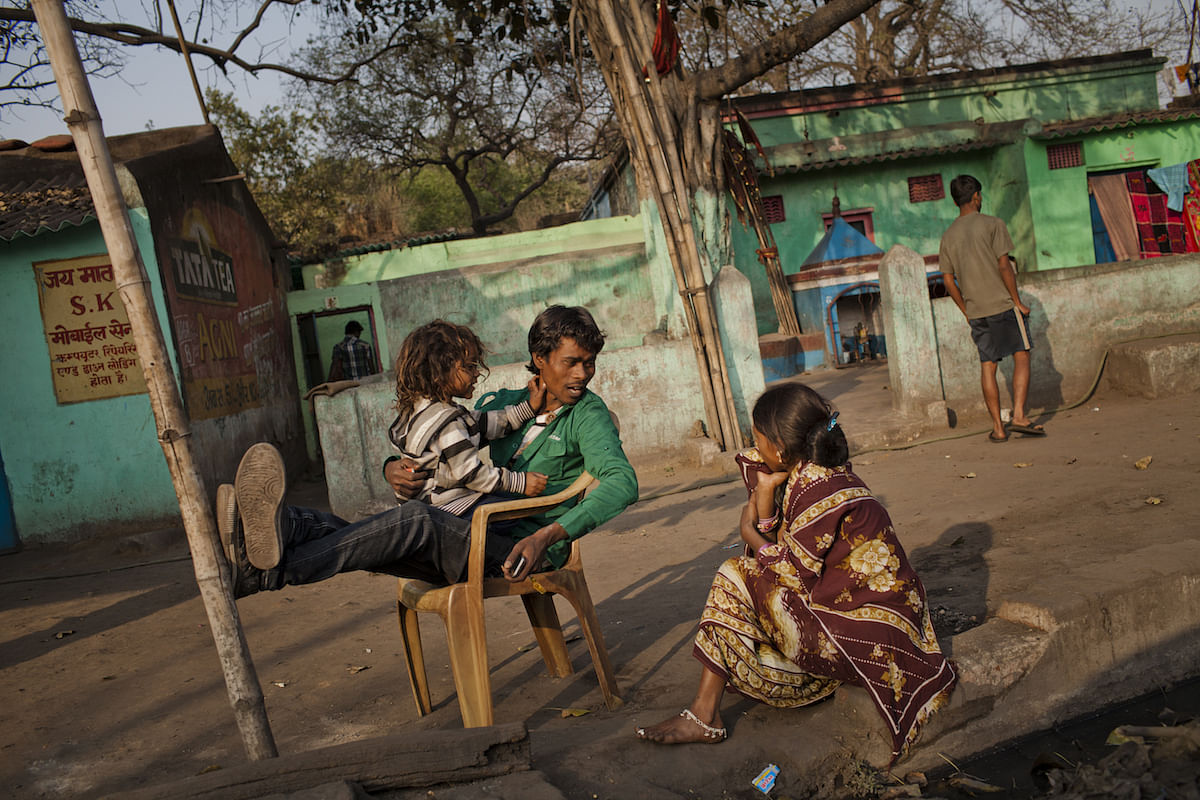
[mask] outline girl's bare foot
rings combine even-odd
[[[718,743],[724,740],[727,734],[718,714],[714,713],[708,724],[698,717],[689,709],[684,709],[680,714],[648,728],[638,728],[635,733],[639,738],[665,744],[701,742],[706,743]]]

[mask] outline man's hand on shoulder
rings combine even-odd
[[[410,500],[416,497],[420,492],[431,473],[426,470],[418,469],[417,462],[407,457],[387,462],[384,471],[385,478],[397,496]]]

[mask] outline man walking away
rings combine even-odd
[[[352,320],[346,324],[344,331],[345,335],[343,340],[334,346],[332,354],[328,381],[357,380],[377,372],[374,354],[371,346],[360,338],[363,328],[359,322]]]
[[[1026,403],[1030,379],[1030,340],[1027,323],[1030,310],[1019,298],[1014,269],[1008,255],[1014,246],[1004,222],[998,218],[980,213],[982,202],[980,181],[969,175],[960,175],[951,182],[951,196],[959,210],[959,215],[941,238],[939,258],[945,289],[968,320],[981,360],[981,388],[994,427],[987,437],[994,443],[1007,442],[1009,434],[1002,420],[996,372],[999,362],[1010,354],[1014,359],[1012,421],[1009,429],[1029,436],[1045,436],[1044,427],[1033,423],[1026,415]]]

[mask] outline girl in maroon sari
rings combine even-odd
[[[638,737],[662,743],[719,742],[727,736],[718,713],[725,688],[775,707],[796,708],[827,697],[843,682],[866,688],[889,730],[895,760],[915,738],[922,723],[947,700],[956,679],[952,668],[941,652],[930,621],[925,591],[897,538],[886,511],[849,467],[846,439],[827,403],[811,387],[789,383],[764,392],[752,412],[756,447],[736,456],[750,496],[740,521],[740,533],[752,554],[727,560],[716,574],[700,623],[693,652],[704,667],[696,698],[680,715],[636,732]]]

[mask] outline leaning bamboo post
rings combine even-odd
[[[650,139],[650,127],[640,118],[643,112],[634,99],[638,88],[635,82],[628,81],[621,50],[625,47],[619,31],[608,31],[608,41],[604,43],[605,21],[598,21],[589,16],[588,20],[600,26],[598,30],[588,32],[599,57],[609,59],[608,69],[602,69],[602,74],[615,100],[625,113],[620,116],[627,130],[630,155],[637,165],[639,180],[644,180],[648,189],[654,193],[664,230],[668,256],[683,303],[683,308],[699,373],[701,393],[710,433],[715,436],[720,446],[725,449],[715,395],[696,312],[688,294],[688,281],[683,269],[674,228],[675,220],[671,217],[658,186],[659,169],[654,162],[662,159],[661,142]],[[605,16],[597,3],[593,8],[601,17]],[[615,81],[609,70],[617,75]]]
[[[623,79],[635,121],[643,130],[643,141],[652,145],[651,164],[660,210],[668,227],[667,238],[670,252],[680,259],[676,273],[685,307],[693,306],[688,321],[696,323],[692,329],[692,338],[699,339],[697,356],[701,371],[701,382],[705,392],[712,392],[716,415],[721,447],[734,450],[741,446],[741,435],[737,425],[732,395],[723,361],[723,354],[699,259],[699,250],[690,216],[690,201],[681,172],[677,144],[669,125],[659,124],[639,83],[639,70],[627,44],[628,36],[618,20],[611,0],[600,0],[598,7],[614,52],[617,70]],[[653,88],[658,77],[652,65],[647,64],[647,76]],[[686,246],[679,248],[674,246],[673,237],[678,236]],[[715,395],[718,382],[722,389],[720,398]],[[659,94],[657,99],[665,109],[664,98]]]
[[[672,195],[688,246],[687,251],[691,268],[693,285],[696,289],[692,299],[698,306],[697,312],[711,345],[707,350],[711,374],[715,374],[721,389],[724,405],[717,406],[722,412],[722,423],[726,426],[723,437],[727,449],[740,449],[743,443],[737,420],[737,414],[723,348],[720,341],[719,330],[700,259],[700,247],[691,213],[690,198],[683,176],[685,165],[681,159],[680,146],[668,119],[660,124],[659,135],[666,137],[667,147],[663,149],[669,154],[667,168],[674,187]],[[651,96],[661,109],[669,108],[660,78],[651,65],[652,60],[647,60],[648,84]],[[697,125],[697,139],[699,121],[689,119],[688,123]],[[684,143],[692,141],[693,136],[687,136]],[[721,196],[718,192],[715,196],[719,202]],[[721,168],[714,162],[713,169]]]
[[[110,257],[120,297],[128,314],[162,447],[178,499],[195,572],[226,681],[227,688],[248,757],[254,761],[278,755],[266,715],[262,692],[249,654],[234,600],[229,572],[224,563],[207,494],[192,457],[189,421],[184,411],[148,287],[149,283],[136,243],[100,119],[61,0],[32,0],[32,5],[66,111],[65,119],[75,143]]]

